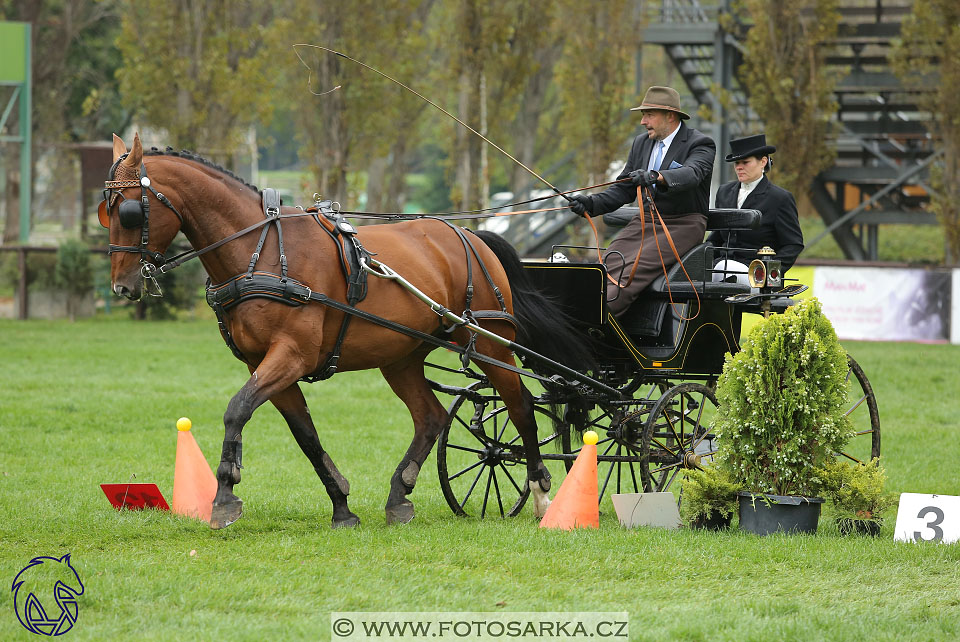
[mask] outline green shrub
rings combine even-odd
[[[50,252],[28,252],[26,258],[26,280],[28,288],[35,287],[42,289],[51,289],[57,287],[56,276],[56,265],[57,259],[56,255]],[[0,282],[14,289],[18,288],[20,275],[18,252],[4,252],[0,264]]]
[[[847,398],[847,357],[830,323],[822,313],[820,303],[815,298],[803,301],[780,315],[773,315],[756,326],[737,355],[727,360],[717,386],[718,411],[714,426],[720,448],[720,458],[747,491],[782,495],[807,495],[816,491],[818,481],[815,470],[842,448],[851,436],[850,422],[845,414]]]
[[[742,489],[729,472],[719,465],[713,465],[700,469],[689,469],[684,471],[684,480],[682,488],[682,496],[681,513],[686,524],[698,520],[708,520],[717,512],[724,518],[731,517],[738,505],[737,492]]]
[[[817,472],[822,484],[823,493],[831,500],[841,517],[847,517],[865,520],[878,520],[884,511],[894,505],[895,499],[885,490],[886,472],[880,465],[877,457],[865,465],[847,462],[831,457]]]
[[[85,295],[93,290],[93,267],[90,250],[84,242],[77,240],[67,240],[60,244],[57,252],[54,273],[55,284],[69,293],[75,295]]]

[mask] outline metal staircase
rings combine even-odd
[[[936,217],[924,209],[931,190],[925,182],[930,164],[935,159],[934,138],[926,127],[927,115],[917,107],[917,93],[905,90],[892,72],[888,59],[893,38],[899,35],[901,20],[911,12],[913,0],[876,0],[868,7],[862,2],[841,0],[841,25],[827,63],[844,71],[836,90],[838,109],[835,117],[837,158],[834,166],[817,176],[812,187],[812,202],[827,226],[827,232],[807,242],[809,248],[830,232],[848,259],[877,260],[879,224],[937,224]],[[698,103],[710,105],[720,121],[713,124],[713,135],[719,150],[727,150],[730,138],[761,131],[763,123],[749,107],[748,97],[736,74],[742,61],[743,47],[734,34],[721,29],[719,17],[730,12],[730,0],[662,0],[657,7],[648,9],[644,43],[661,45]],[[721,181],[733,180],[727,163],[720,163],[715,170]]]

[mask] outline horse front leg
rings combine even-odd
[[[314,467],[331,500],[333,506],[332,527],[336,528],[357,526],[360,522],[359,517],[349,510],[347,500],[349,492],[349,483],[338,470],[328,454],[322,447],[313,421],[299,385],[295,384],[272,397],[271,401],[284,418],[302,451]]]
[[[272,348],[245,384],[230,401],[224,416],[225,431],[220,464],[217,469],[218,489],[213,503],[210,525],[213,529],[225,528],[241,517],[243,502],[233,492],[234,485],[240,482],[242,463],[242,430],[256,409],[275,394],[293,384],[299,376],[298,371],[288,364],[296,363],[296,355],[292,350]]]

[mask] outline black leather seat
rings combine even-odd
[[[666,276],[662,275],[653,281],[626,313],[619,319],[619,323],[630,336],[658,338],[662,344],[672,343],[672,337],[664,334],[663,322],[671,301],[680,304],[698,298],[702,300],[723,299],[729,296],[750,291],[750,286],[739,283],[713,282],[712,270],[717,260],[723,259],[723,250],[704,243],[688,251],[677,264],[668,269]],[[757,210],[723,209],[711,209],[707,216],[707,231],[722,230],[729,231],[731,240],[735,243],[735,231],[753,229],[759,224],[761,213]],[[626,225],[639,209],[625,207],[603,216],[604,222],[613,227]]]

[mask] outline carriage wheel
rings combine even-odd
[[[847,379],[849,386],[849,404],[846,412],[854,429],[854,436],[838,456],[862,464],[869,463],[872,458],[880,456],[880,424],[876,398],[869,382],[861,367],[849,354]]]
[[[712,389],[698,383],[682,383],[671,388],[662,395],[651,410],[643,429],[640,468],[644,492],[660,492],[667,489],[681,470],[700,466],[710,461],[716,452],[714,437],[709,431],[717,410],[717,401]]]
[[[636,405],[626,410],[621,407],[598,408],[588,414],[584,423],[584,430],[592,430],[598,433],[599,439],[597,445],[599,502],[606,493],[629,493],[642,492],[643,484],[641,471],[642,433],[650,409],[669,386],[662,382],[652,382],[637,377],[629,386],[631,393],[635,393]],[[579,454],[582,444],[573,449],[573,438],[568,431],[561,434],[563,453]],[[574,458],[564,460],[567,471],[573,466]]]
[[[481,519],[488,515],[515,516],[520,512],[530,492],[527,486],[526,457],[520,437],[502,401],[492,388],[479,382],[470,386],[470,391],[483,395],[476,401],[470,401],[475,395],[459,395],[448,409],[449,418],[439,438],[437,454],[438,474],[443,495],[453,512],[460,516],[478,515]],[[554,425],[555,415],[541,405],[533,405],[540,434],[549,434],[539,441],[541,449],[557,440]]]

